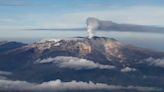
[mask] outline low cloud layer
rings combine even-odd
[[[134,68],[126,67],[122,69],[121,68],[121,72],[132,72],[137,70]]]
[[[122,89],[126,90],[130,90],[147,91],[160,91],[163,89],[151,87],[132,86],[131,85],[129,86],[114,85],[110,85],[101,83],[94,83],[90,81],[91,82],[81,82],[83,81],[76,82],[78,81],[62,82],[61,80],[57,80],[46,82],[41,83],[39,84],[35,83],[31,83],[24,81],[20,81],[4,80],[0,80],[0,91],[40,91],[38,92],[47,91],[58,91],[75,90],[122,90]]]
[[[5,76],[12,75],[12,73],[10,72],[4,71],[0,71],[0,80],[3,79],[7,79],[7,77]]]
[[[146,63],[147,62],[151,65],[152,65],[164,68],[164,59],[160,59],[159,57],[159,59],[155,59],[151,57],[150,57],[146,59]]]
[[[0,80],[8,79],[4,76],[1,76],[0,74]]]
[[[0,71],[0,75],[11,75],[13,73],[5,71]]]
[[[35,63],[42,63],[40,64],[49,63],[53,63],[57,65],[58,67],[63,68],[67,68],[79,70],[82,69],[93,69],[97,68],[102,69],[111,69],[115,68],[115,66],[109,65],[104,65],[97,63],[94,62],[89,60],[75,57],[67,56],[58,56],[54,58],[49,57],[51,58],[49,58],[40,60],[39,58],[36,62],[35,60]]]

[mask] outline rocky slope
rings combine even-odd
[[[11,42],[3,41],[1,42],[0,43],[0,53],[1,53],[12,50],[13,49],[14,49],[27,45],[19,42]]]
[[[105,83],[109,84],[111,83],[117,85],[133,85],[150,86],[163,88],[164,82],[164,53],[141,48],[126,44],[120,42],[116,40],[111,38],[99,37],[94,37],[91,39],[80,37],[75,38],[59,39],[47,39],[31,44],[20,47],[9,51],[3,52],[0,56],[0,70],[12,72],[12,75],[7,75],[6,78],[13,80],[20,80],[32,82],[38,82],[36,83],[44,82],[52,80],[60,79],[63,81],[70,81],[74,80],[79,81],[91,81],[101,83]]]

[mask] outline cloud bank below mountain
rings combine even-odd
[[[102,69],[111,69],[115,68],[115,66],[109,65],[104,65],[97,63],[94,62],[89,60],[75,57],[67,56],[58,56],[54,58],[49,57],[51,58],[49,58],[40,60],[41,59],[36,60],[35,63],[39,63],[41,64],[48,63],[52,63],[61,68],[68,68],[77,70],[84,69],[97,69],[95,68]]]
[[[150,57],[146,59],[146,62],[150,64],[148,65],[153,65],[159,67],[164,68],[164,59],[163,58],[155,59],[151,57]]]
[[[110,85],[102,83],[93,83],[92,81],[88,82],[84,82],[80,81],[78,82],[74,80],[69,82],[62,82],[62,81],[58,79],[58,80],[51,81],[47,82],[39,83],[41,84],[35,83],[30,83],[26,81],[22,81],[16,80],[18,81],[6,80],[0,80],[0,91],[36,91],[34,92],[39,91],[39,92],[46,91],[60,91],[77,90],[130,90],[147,91],[160,91],[163,89],[151,87],[132,86],[132,85],[127,86],[115,85]]]

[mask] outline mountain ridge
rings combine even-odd
[[[0,54],[0,70],[9,72],[10,75],[5,75],[5,78],[12,80],[17,80],[37,83],[48,82],[46,81],[56,80],[60,79],[61,81],[68,82],[73,80],[87,82],[91,81],[94,83],[101,83],[119,85],[137,85],[154,87],[163,88],[164,82],[163,83],[164,77],[164,66],[163,62],[164,58],[164,53],[162,52],[151,51],[151,50],[141,48],[126,44],[112,38],[102,37],[94,37],[90,39],[86,37],[74,37],[76,38],[54,39],[47,39],[43,40],[14,49]]]
[[[1,59],[5,61],[6,59],[9,63],[10,59],[8,58],[4,58],[9,56],[13,57],[11,59],[16,62],[19,59],[27,59],[26,63],[27,62],[32,62],[38,59],[39,58],[44,59],[42,58],[46,58],[58,56],[70,56],[88,59],[97,62],[104,64],[109,64],[118,62],[117,63],[117,65],[121,65],[122,67],[122,63],[126,64],[127,62],[132,64],[141,59],[149,58],[150,57],[157,58],[164,57],[164,53],[162,52],[158,52],[146,49],[140,48],[130,45],[119,42],[119,41],[112,38],[100,37],[96,37],[96,36],[90,39],[85,37],[78,37],[66,39],[53,39],[43,40],[36,42],[32,44],[26,45],[19,48],[13,49],[15,50],[8,51],[4,54],[2,54]]]

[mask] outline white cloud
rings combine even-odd
[[[8,79],[5,77],[5,76],[0,76],[0,80]]]
[[[57,65],[58,67],[63,68],[69,68],[78,70],[83,69],[93,69],[97,68],[102,69],[111,69],[115,68],[114,66],[110,65],[104,65],[97,63],[94,62],[89,60],[75,57],[67,56],[58,56],[54,58],[50,58],[52,57],[45,59],[41,60],[39,59],[34,62],[37,63],[49,63],[51,62]]]
[[[155,59],[151,57],[150,57],[146,59],[146,63],[147,62],[151,65],[152,65],[164,68],[164,58],[159,59],[161,58],[157,59]]]
[[[119,90],[123,89],[130,90],[147,91],[149,92],[150,91],[159,91],[163,90],[163,89],[151,87],[131,86],[133,85],[128,86],[114,85],[110,85],[102,83],[93,83],[92,81],[88,82],[81,82],[83,81],[76,82],[78,81],[62,82],[61,80],[57,80],[46,82],[41,83],[39,84],[35,83],[31,83],[24,81],[20,81],[4,80],[0,80],[0,91],[12,91],[10,90],[15,91],[15,90],[18,91],[40,91],[38,92],[43,91],[58,91],[75,90]]]
[[[0,71],[0,80],[5,79],[7,79],[6,75],[12,75],[12,73],[10,72],[4,71]]]
[[[0,75],[11,75],[13,73],[5,71],[0,71]]]
[[[137,70],[134,68],[126,67],[122,69],[121,68],[121,72],[132,72]]]

